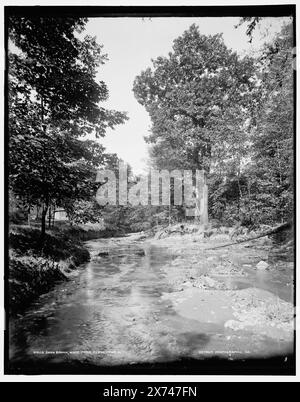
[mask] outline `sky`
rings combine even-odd
[[[226,45],[241,55],[256,54],[265,41],[269,41],[288,18],[266,18],[260,23],[260,27],[255,32],[252,44],[249,43],[249,38],[245,35],[246,25],[235,28],[240,18],[226,17],[210,18],[154,18],[150,19],[134,18],[125,18],[92,18],[87,22],[85,33],[97,37],[97,42],[103,44],[103,52],[108,54],[108,62],[100,67],[96,78],[105,82],[109,91],[109,99],[100,105],[107,108],[127,112],[129,119],[125,124],[117,126],[114,130],[107,130],[107,135],[99,140],[106,148],[107,152],[117,153],[119,157],[131,165],[135,174],[145,173],[147,167],[148,151],[148,146],[144,139],[149,133],[151,126],[150,118],[144,108],[136,101],[132,89],[135,77],[148,67],[152,66],[151,60],[161,56],[167,56],[172,49],[172,42],[194,23],[198,25],[201,33],[207,35],[211,34],[222,33]]]

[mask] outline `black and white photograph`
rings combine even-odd
[[[8,375],[232,375],[295,375],[296,363],[295,163],[296,159],[296,5],[240,6],[209,6],[133,7],[103,6],[4,6],[5,24],[4,142],[5,146],[5,332],[4,369]],[[178,396],[187,397],[190,391],[181,389]]]

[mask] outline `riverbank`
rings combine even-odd
[[[39,296],[49,291],[58,282],[68,280],[74,270],[91,259],[89,252],[83,241],[100,238],[106,238],[115,235],[110,231],[100,229],[95,225],[70,226],[66,225],[53,229],[46,234],[43,244],[42,244],[39,230],[31,227],[17,225],[13,225],[10,231],[9,238],[9,272],[8,276],[9,288],[9,308],[12,315],[17,314],[21,312],[33,301]]]
[[[232,228],[219,228],[215,230],[208,230],[191,228],[182,233],[174,227],[171,233],[160,232],[150,243],[155,246],[164,248],[174,258],[162,268],[173,292],[163,294],[163,300],[171,302],[174,309],[181,316],[203,323],[212,323],[224,328],[229,340],[224,352],[229,352],[233,342],[237,342],[242,332],[247,331],[254,336],[267,337],[275,341],[292,344],[294,333],[293,279],[294,267],[292,250],[289,250],[288,260],[285,252],[268,237],[261,238],[250,242],[221,248],[216,247],[232,242]],[[278,253],[281,249],[283,259],[278,258]]]
[[[91,261],[68,281],[63,281],[46,294],[34,301],[24,314],[9,322],[11,350],[10,371],[26,373],[64,369],[66,373],[99,372],[114,370],[139,369],[149,371],[165,367],[170,370],[177,365],[178,370],[200,372],[201,368],[214,361],[217,367],[230,362],[246,362],[265,365],[278,360],[281,369],[292,371],[293,353],[293,263],[274,256],[274,245],[270,239],[261,239],[252,243],[235,245],[230,248],[211,250],[212,246],[225,243],[232,234],[214,231],[209,237],[199,229],[186,228],[183,234],[175,232],[162,238],[158,231],[156,237],[149,238],[147,233],[137,233],[117,238],[91,240],[84,243],[91,255]],[[269,265],[259,264],[262,260]]]

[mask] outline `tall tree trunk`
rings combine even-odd
[[[28,215],[27,216],[28,226],[30,227],[31,225],[30,222],[31,224],[30,219],[30,210],[31,210],[29,205],[27,212]]]
[[[55,205],[54,208],[52,215],[52,228],[54,228],[55,222]]]
[[[49,207],[48,222],[48,227],[50,230],[51,226],[51,220],[52,216],[51,211],[51,206]]]
[[[237,176],[238,192],[238,213],[240,216],[241,203],[243,196],[240,183],[241,169],[240,164],[240,160],[237,162],[239,163],[238,167]]]
[[[44,203],[42,207],[41,224],[41,240],[43,244],[44,240],[46,232],[46,218],[48,207],[48,202],[46,203]],[[43,95],[41,95],[41,117],[42,127],[45,134],[46,130],[46,129],[44,125],[44,108]],[[45,145],[43,149],[45,155]],[[47,199],[48,201],[48,196]]]
[[[41,236],[43,242],[45,237],[46,231],[46,218],[48,207],[44,207],[42,211],[41,222]]]

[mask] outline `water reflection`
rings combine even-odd
[[[152,246],[145,247],[140,243],[129,239],[94,240],[87,243],[94,258],[81,271],[79,275],[71,280],[59,285],[52,291],[40,298],[23,316],[11,322],[11,362],[31,360],[42,361],[45,357],[44,352],[48,351],[47,362],[64,362],[78,360],[95,364],[118,364],[172,360],[184,357],[198,357],[215,350],[231,350],[233,345],[242,352],[248,349],[256,353],[267,354],[270,346],[282,352],[282,345],[276,345],[268,340],[259,340],[247,335],[239,338],[233,334],[229,341],[224,326],[213,323],[202,323],[195,320],[182,317],[175,312],[170,302],[162,300],[160,296],[164,293],[172,290],[161,267],[173,258],[162,249]],[[289,286],[283,287],[284,283],[292,283],[292,270],[281,266],[280,270],[258,272],[249,267],[245,269],[247,276],[242,278],[227,278],[232,288],[240,288],[256,286],[273,292],[286,300],[290,298],[291,292]],[[235,263],[240,264],[254,263],[252,259],[244,256],[236,259]],[[101,257],[97,255],[104,250],[108,251],[108,255]]]

